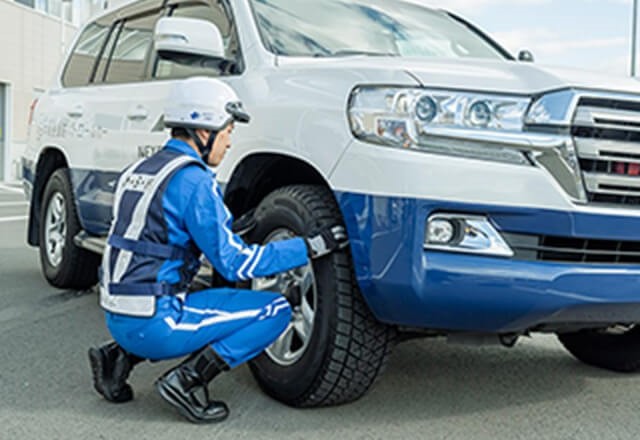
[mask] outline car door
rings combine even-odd
[[[92,118],[89,130],[91,137],[90,153],[92,165],[81,176],[77,185],[76,198],[85,228],[95,235],[106,235],[110,222],[115,184],[121,171],[139,158],[148,155],[163,144],[167,136],[162,127],[156,128],[157,122],[155,102],[163,98],[156,95],[148,74],[148,67],[153,45],[153,31],[155,24],[163,13],[158,1],[149,1],[135,4],[133,9],[121,11],[113,24],[111,33],[94,71],[91,93],[83,101],[83,111]]]
[[[153,103],[162,98],[155,95],[155,91],[148,74],[148,67],[153,46],[153,31],[155,24],[162,14],[161,9],[153,8],[152,10],[125,17],[119,20],[96,71],[94,97],[89,104],[94,112],[96,129],[101,130],[100,148],[96,148],[96,160],[109,169],[120,170],[147,152],[140,147],[149,144],[162,144],[166,135],[163,130],[157,131],[153,130],[157,121],[152,117]]]

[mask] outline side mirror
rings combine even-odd
[[[217,59],[221,60],[225,58],[223,41],[221,33],[217,27],[211,22],[199,19],[178,17],[163,17],[157,22],[154,32],[154,43],[159,56],[166,59],[204,58]]]
[[[517,56],[518,61],[523,62],[534,62],[534,57],[532,53],[528,50],[521,50],[518,54],[518,58]]]

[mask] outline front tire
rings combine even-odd
[[[579,360],[586,364],[613,371],[629,373],[640,371],[640,327],[635,326],[626,329],[618,327],[602,330],[584,330],[576,332],[558,334],[559,340],[569,352]]]
[[[39,244],[41,266],[44,276],[51,285],[60,288],[86,289],[97,283],[97,273],[100,257],[94,253],[76,246],[73,240],[75,236],[81,229],[73,199],[72,189],[67,169],[63,168],[55,171],[50,177],[47,183],[43,194],[39,233]]]
[[[288,298],[294,311],[291,325],[267,351],[249,363],[250,368],[262,389],[269,395],[286,404],[296,407],[313,407],[335,405],[357,400],[367,392],[383,371],[395,340],[395,329],[376,321],[365,303],[355,281],[350,253],[346,249],[312,262],[311,266],[293,271],[288,275],[309,279],[296,299]],[[309,236],[328,226],[342,223],[341,215],[331,192],[322,186],[297,185],[281,188],[271,193],[261,202],[256,212],[257,226],[251,235],[252,241],[261,242],[285,238],[284,235]],[[275,285],[274,281],[254,280],[254,288]],[[298,332],[296,344],[293,332],[304,327]],[[283,343],[292,345],[283,347]]]

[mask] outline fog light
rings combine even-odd
[[[452,241],[455,237],[456,228],[452,222],[446,219],[436,219],[428,222],[427,242],[435,244],[446,244]]]
[[[438,213],[431,216],[427,221],[424,247],[428,249],[453,252],[489,255],[491,256],[510,257],[514,255],[512,250],[488,219],[484,216],[457,214]]]

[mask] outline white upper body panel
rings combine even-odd
[[[256,25],[249,0],[232,0],[232,5],[245,67],[243,74],[220,77],[234,88],[252,118],[248,126],[237,126],[234,136],[234,145],[217,171],[220,182],[228,182],[242,159],[256,153],[276,153],[298,158],[313,166],[336,190],[378,193],[403,196],[423,196],[460,200],[475,199],[474,190],[484,202],[569,209],[572,205],[566,195],[546,171],[535,167],[525,167],[419,153],[375,146],[354,140],[348,121],[348,102],[353,88],[363,85],[385,85],[479,91],[531,96],[554,90],[572,88],[640,94],[640,83],[631,79],[573,69],[563,69],[505,60],[397,57],[356,55],[333,57],[299,57],[275,55],[266,49]],[[102,84],[66,88],[58,81],[41,99],[36,112],[26,155],[34,161],[45,147],[56,147],[63,151],[71,168],[119,171],[135,159],[141,146],[161,146],[169,133],[159,128],[160,118],[172,79],[120,84]],[[463,192],[460,186],[446,184],[459,180],[462,175],[469,179]],[[141,110],[147,113],[144,120],[133,120],[128,116]],[[118,14],[118,18],[126,12],[126,6]],[[80,116],[72,114],[78,109],[82,110]]]

